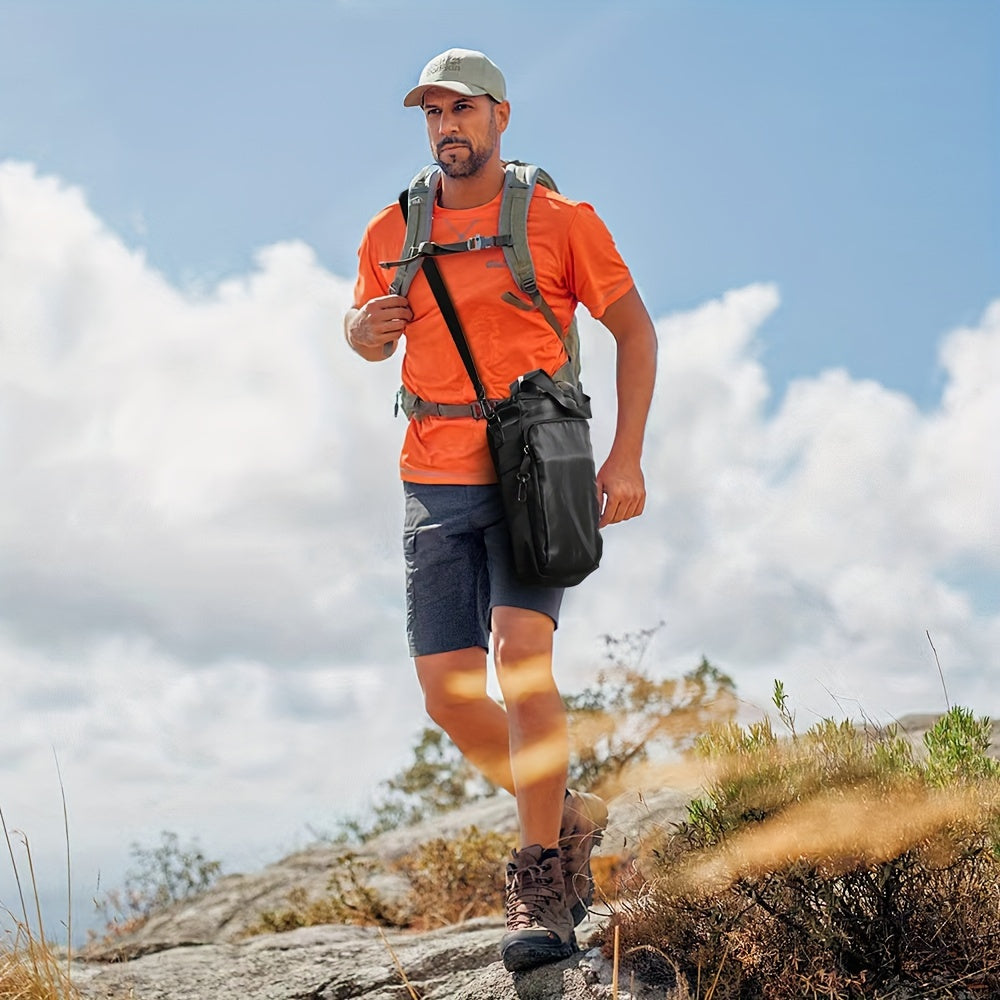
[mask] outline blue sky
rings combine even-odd
[[[761,350],[777,391],[790,379],[836,365],[906,392],[926,407],[942,386],[934,355],[941,330],[974,320],[994,292],[1000,267],[1000,7],[985,0],[879,0],[829,3],[759,2],[508,3],[499,17],[485,5],[428,2],[417,18],[410,3],[359,2],[66,2],[2,0],[0,9],[0,155],[25,158],[83,187],[100,218],[174,280],[203,284],[245,270],[255,249],[281,239],[303,238],[337,274],[350,274],[359,232],[375,207],[389,200],[427,156],[419,118],[398,101],[427,55],[455,43],[485,49],[506,70],[515,114],[505,149],[545,164],[570,195],[592,201],[609,222],[654,313],[693,306],[721,289],[759,280],[780,283],[783,306],[761,333]]]
[[[569,196],[592,202],[611,227],[656,321],[662,348],[645,458],[647,514],[607,532],[602,570],[566,597],[555,662],[561,686],[576,691],[601,667],[601,637],[662,625],[647,662],[676,676],[706,657],[733,675],[748,712],[761,711],[780,677],[802,722],[830,713],[885,719],[944,706],[928,632],[934,637],[951,700],[995,715],[1000,620],[1000,185],[1000,4],[983,2],[509,3],[502,6],[446,3],[0,0],[0,733],[0,803],[9,822],[31,833],[41,869],[60,871],[62,820],[51,752],[58,753],[70,803],[81,905],[121,878],[130,842],[154,843],[162,828],[195,837],[231,870],[259,864],[308,841],[401,764],[425,718],[404,641],[396,459],[402,427],[390,417],[399,364],[364,365],[340,338],[362,228],[427,159],[421,116],[400,106],[425,61],[452,44],[486,49],[505,71],[514,113],[503,151],[545,165]],[[602,327],[581,314],[584,378],[594,401],[594,448],[606,450],[613,421],[613,349]],[[0,901],[11,898],[0,864]]]

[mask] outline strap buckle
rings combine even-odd
[[[471,413],[474,418],[478,420],[483,419],[490,420],[494,417],[496,412],[493,403],[488,400],[477,400],[470,404]]]

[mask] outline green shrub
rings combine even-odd
[[[247,931],[248,936],[262,933],[283,932],[301,927],[325,924],[374,925],[392,927],[405,926],[406,920],[399,905],[386,897],[372,885],[372,880],[382,869],[377,859],[360,856],[353,852],[346,852],[335,861],[327,887],[327,894],[317,899],[311,898],[303,887],[291,890],[285,906],[274,910],[262,911],[256,924]]]
[[[263,912],[248,934],[280,932],[317,924],[351,924],[426,929],[503,911],[503,861],[515,845],[515,836],[481,832],[473,825],[453,839],[438,838],[424,843],[388,867],[403,877],[408,887],[399,899],[385,894],[375,886],[376,877],[384,871],[378,860],[347,851],[337,859],[330,877],[326,896],[312,900],[303,888],[292,890],[284,907]]]
[[[768,720],[743,728],[730,724],[714,728],[696,745],[711,773],[703,795],[691,803],[686,821],[644,845],[642,884],[618,903],[621,947],[641,976],[670,983],[680,976],[683,987],[703,995],[707,983],[715,1000],[800,1000],[804,997],[857,998],[1000,995],[1000,906],[1000,863],[996,849],[1000,792],[997,764],[987,756],[989,720],[975,720],[965,709],[951,709],[927,735],[925,761],[917,762],[908,742],[893,730],[877,732],[826,718],[799,735],[779,684],[774,701],[789,736],[778,740]],[[609,932],[603,933],[603,946],[610,949]]]
[[[440,729],[427,727],[422,730],[413,751],[413,760],[393,776],[382,783],[366,816],[341,819],[334,839],[340,842],[351,840],[364,842],[382,833],[421,822],[431,816],[440,814],[496,793],[497,789],[469,764],[448,736]]]
[[[133,864],[126,874],[123,887],[110,890],[95,902],[105,921],[103,940],[107,942],[138,929],[155,913],[174,903],[189,899],[206,891],[214,885],[222,871],[221,862],[209,859],[195,841],[183,845],[178,835],[170,831],[162,831],[158,846],[148,847],[133,842],[130,852]]]
[[[514,834],[482,833],[473,825],[455,839],[437,838],[423,844],[396,864],[395,868],[407,878],[410,887],[405,905],[410,915],[409,922],[412,927],[426,928],[456,923],[473,917],[490,915],[503,911],[504,861],[518,844]]]
[[[958,782],[974,782],[1000,776],[1000,763],[987,755],[993,726],[989,717],[975,718],[969,709],[954,706],[938,719],[924,737],[924,743],[927,753],[925,772],[928,781],[933,785],[942,786]]]

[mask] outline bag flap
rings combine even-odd
[[[590,398],[577,386],[565,381],[556,382],[543,370],[537,369],[523,375],[510,385],[511,398],[520,399],[526,402],[531,398],[545,397],[554,401],[571,416],[591,418]]]

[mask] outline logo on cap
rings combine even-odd
[[[462,68],[462,58],[459,56],[453,56],[443,55],[428,65],[425,71],[426,75],[435,75],[445,72],[459,72]]]

